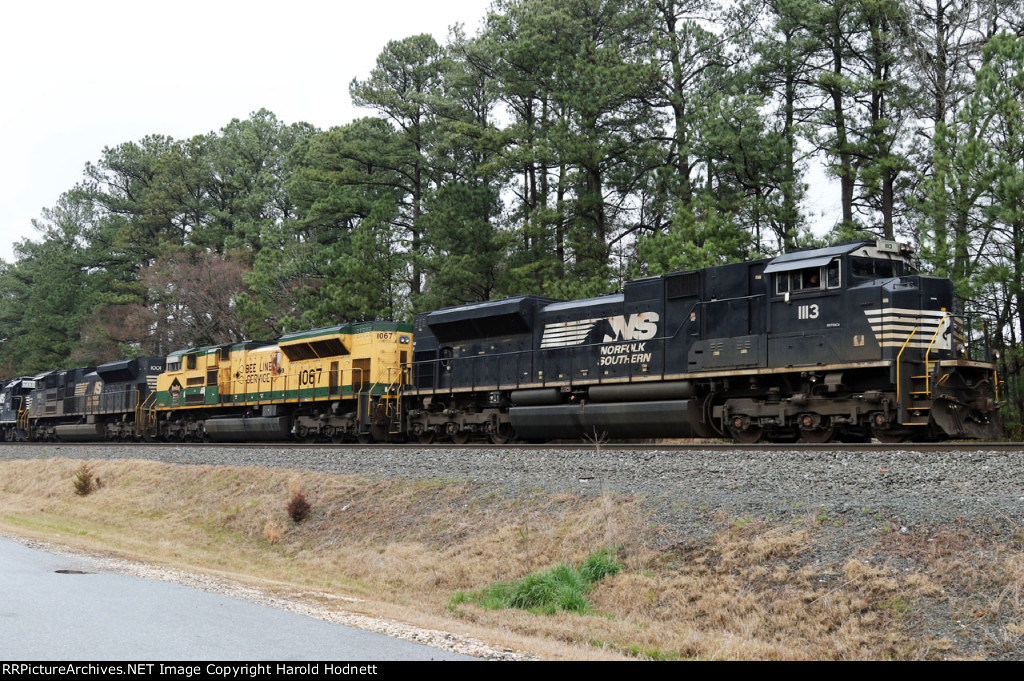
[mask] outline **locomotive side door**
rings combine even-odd
[[[690,312],[690,321],[700,323],[700,337],[691,344],[688,354],[688,370],[693,371],[750,368],[766,366],[764,311],[764,261],[758,261],[708,268],[701,273],[704,279],[701,303]]]

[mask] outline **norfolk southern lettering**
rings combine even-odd
[[[636,343],[620,344],[600,347],[599,366],[609,366],[623,364],[647,363],[651,361],[652,353],[646,351],[646,342]]]

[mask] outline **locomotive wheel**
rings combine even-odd
[[[457,431],[450,434],[451,439],[454,444],[459,445],[467,444],[470,440],[472,435],[471,431],[467,430],[463,430],[461,431]]]
[[[509,424],[499,424],[497,428],[494,432],[489,433],[489,438],[492,443],[498,445],[504,445],[515,438],[515,433]]]
[[[436,435],[434,431],[422,431],[417,437],[419,444],[426,445],[432,444],[435,440]]]
[[[367,433],[359,433],[357,436],[358,443],[363,444],[370,444],[374,442],[373,434]]]
[[[817,444],[830,442],[834,439],[837,431],[836,426],[825,426],[817,428],[805,429],[799,429],[800,437],[804,442]]]
[[[742,429],[730,425],[728,429],[730,435],[734,441],[740,444],[754,444],[761,441],[765,433],[761,427],[752,425]]]

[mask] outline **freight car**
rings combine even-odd
[[[997,375],[986,348],[968,347],[960,306],[950,280],[914,273],[908,248],[890,241],[865,241],[832,247],[800,251],[774,258],[670,274],[626,283],[621,294],[568,302],[529,296],[451,308],[416,316],[411,385],[405,390],[408,434],[426,443],[446,434],[458,443],[483,435],[500,444],[516,436],[529,440],[589,437],[634,438],[730,437],[739,442],[778,441],[847,441],[1001,437]]]

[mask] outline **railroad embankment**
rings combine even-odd
[[[200,588],[229,588],[287,607],[305,608],[314,616],[384,622],[399,636],[426,630],[484,657],[561,659],[1024,659],[1024,530],[1004,502],[986,506],[984,490],[959,488],[965,498],[979,499],[972,517],[950,517],[947,510],[930,515],[920,503],[902,517],[894,507],[857,504],[828,501],[827,493],[862,472],[835,466],[836,481],[818,478],[824,500],[782,489],[774,507],[767,507],[755,482],[733,474],[728,485],[709,473],[672,488],[633,489],[600,472],[585,491],[529,481],[525,474],[498,481],[462,476],[425,475],[420,471],[348,474],[257,465],[219,465],[104,457],[102,450],[0,451],[0,532],[116,557],[112,570],[144,561],[153,576],[194,582]],[[582,588],[586,605],[572,611],[484,607],[481,594],[493,585],[546,574],[563,563],[576,567],[604,548],[621,569]],[[799,481],[811,466],[805,452],[790,458],[773,453],[773,466],[806,466],[788,473]],[[865,465],[881,480],[888,476],[890,463]],[[874,489],[869,478],[857,484]]]

